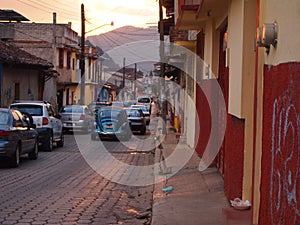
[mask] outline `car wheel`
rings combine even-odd
[[[38,142],[36,139],[33,150],[31,151],[33,152],[28,153],[28,158],[32,160],[36,160],[38,157]]]
[[[60,140],[57,142],[57,146],[59,147],[63,147],[64,145],[64,135],[62,131],[61,136]]]
[[[15,168],[19,166],[20,162],[20,147],[19,143],[16,147],[15,153],[11,159],[11,167],[14,167]]]
[[[49,137],[47,142],[45,143],[44,144],[44,148],[46,151],[50,151],[50,153],[53,149],[53,138],[52,133]]]

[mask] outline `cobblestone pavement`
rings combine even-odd
[[[9,168],[2,162],[0,168],[0,225],[13,224],[31,225],[48,224],[94,224],[98,225],[115,224],[150,224],[150,219],[148,214],[151,213],[153,185],[137,187],[118,184],[111,181],[103,177],[97,173],[87,164],[80,151],[73,135],[68,133],[65,137],[65,146],[62,148],[56,148],[51,152],[40,152],[38,160],[30,161],[25,156],[22,160],[19,168]],[[104,144],[114,157],[120,161],[134,165],[144,165],[153,164],[154,156],[150,151],[142,153],[132,150],[137,147],[135,142],[129,143],[130,147],[122,145],[120,142],[105,142]],[[137,135],[138,139],[147,138],[146,136]],[[88,135],[82,134],[81,138]],[[92,147],[87,144],[86,148]]]

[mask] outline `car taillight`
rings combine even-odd
[[[42,119],[42,125],[48,125],[49,121],[48,118],[44,117]]]
[[[80,120],[85,120],[85,115],[82,114],[80,117]]]
[[[7,136],[5,137],[9,136],[9,132],[7,131],[0,131],[0,136]]]

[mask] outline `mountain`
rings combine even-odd
[[[159,35],[158,31],[157,26],[152,26],[147,28],[143,28],[131,26],[123,26],[125,27],[118,28],[109,32],[97,35],[89,36],[86,39],[90,41],[93,45],[95,45],[99,47],[105,52],[119,46],[123,45],[127,43],[146,40],[159,40]]]

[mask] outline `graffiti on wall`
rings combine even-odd
[[[282,96],[276,99],[273,104],[272,129],[271,165],[270,188],[270,205],[272,224],[276,225],[283,224],[295,224],[299,218],[299,208],[300,202],[296,202],[299,195],[300,188],[299,183],[300,170],[299,166],[300,160],[300,150],[299,146],[300,142],[300,115],[295,106],[289,98],[289,93],[284,93]]]

